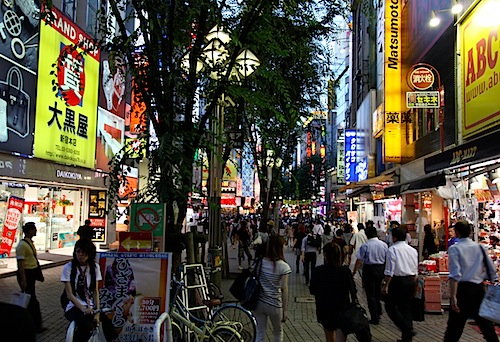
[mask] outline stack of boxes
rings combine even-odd
[[[435,312],[442,313],[441,302],[441,277],[437,276],[425,276],[424,279],[425,304],[425,312]]]

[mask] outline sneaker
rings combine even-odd
[[[242,266],[238,266],[238,267],[239,270],[243,270],[243,267]]]

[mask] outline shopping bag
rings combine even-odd
[[[229,291],[238,301],[242,301],[244,299],[245,295],[245,285],[247,281],[247,279],[251,277],[252,273],[249,269],[243,269],[242,271],[237,277],[231,286],[229,290]]]
[[[500,284],[491,284],[487,286],[486,292],[481,304],[479,312],[479,316],[496,323],[500,324]]]
[[[99,324],[93,331],[92,335],[88,341],[89,342],[106,342],[107,340],[105,336],[103,331],[102,324]]]
[[[26,309],[27,308],[30,301],[31,295],[27,293],[16,291],[11,296],[10,304],[16,305]]]
[[[0,99],[5,101],[5,107],[2,111],[6,110],[7,127],[10,131],[18,135],[22,138],[26,137],[30,133],[29,124],[29,119],[30,97],[23,89],[23,77],[21,71],[15,65],[8,70],[5,83],[0,81]],[[1,105],[0,108],[4,108]]]

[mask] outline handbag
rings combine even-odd
[[[11,294],[10,304],[16,305],[26,309],[27,308],[31,298],[31,295],[27,293],[17,291]]]
[[[486,288],[486,292],[481,303],[479,311],[479,316],[496,323],[500,323],[500,284],[488,284]],[[490,280],[492,279],[490,270],[488,266],[489,266],[486,260],[487,256],[485,250],[480,246],[483,256],[484,265],[485,265],[488,278]]]
[[[22,74],[18,67],[14,66],[8,70],[5,82],[0,82],[0,98],[6,102],[7,126],[8,129],[22,138],[26,137],[29,133],[29,119],[30,97],[23,89],[23,79]]]
[[[33,253],[37,263],[37,268],[34,269],[35,276],[35,280],[42,282],[44,282],[44,278],[42,270],[37,257],[36,251],[31,243],[25,239],[23,239],[31,248],[33,251]]]
[[[263,243],[261,235],[259,234],[253,242],[254,245],[259,245]]]
[[[359,303],[357,298],[355,284],[349,269],[347,268],[344,276],[350,296],[350,302],[344,309],[339,316],[338,320],[340,329],[346,335],[354,333],[359,342],[371,342],[371,333],[368,318],[365,310]]]
[[[229,291],[238,301],[242,301],[244,299],[245,295],[245,285],[247,281],[247,279],[251,277],[252,273],[249,269],[243,269],[242,271],[237,277],[231,286],[229,290]]]
[[[261,271],[262,265],[262,258],[259,258],[256,262],[254,269],[250,277],[246,281],[244,287],[244,297],[241,301],[242,307],[248,310],[253,310],[256,308],[260,291],[261,285],[259,279]]]

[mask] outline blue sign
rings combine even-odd
[[[356,130],[345,130],[345,180],[347,182],[358,182],[358,177],[356,172],[357,158],[357,134]]]

